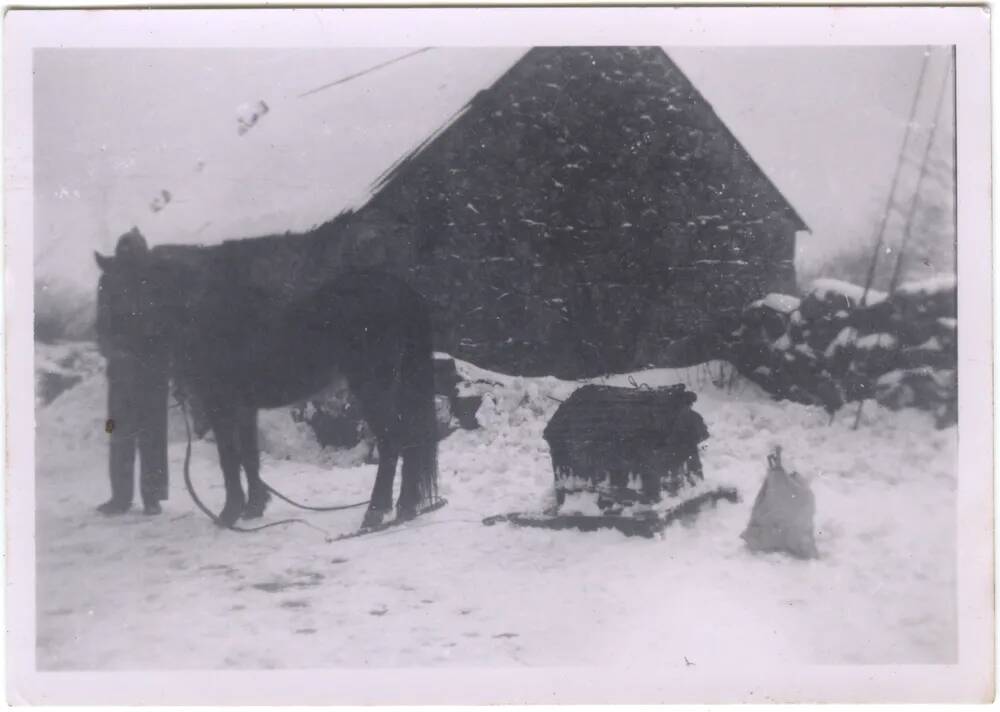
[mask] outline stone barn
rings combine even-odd
[[[532,49],[490,87],[478,93],[453,119],[379,178],[369,202],[350,217],[341,244],[346,257],[361,263],[388,266],[403,272],[436,306],[437,348],[489,368],[525,375],[551,374],[573,378],[668,363],[671,344],[726,324],[748,302],[770,291],[790,292],[795,287],[794,258],[796,233],[807,226],[686,77],[661,49],[648,47],[547,47]]]

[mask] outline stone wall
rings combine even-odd
[[[573,378],[659,363],[664,345],[735,316],[742,305],[768,292],[794,289],[795,233],[805,225],[685,76],[661,49],[648,47],[535,48],[490,88],[478,94],[459,117],[385,174],[370,202],[357,214],[348,252],[358,263],[389,266],[404,273],[434,303],[438,348],[488,368],[525,375],[553,374]]]

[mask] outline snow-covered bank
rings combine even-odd
[[[249,535],[218,530],[191,504],[182,483],[183,442],[172,425],[171,496],[161,517],[99,518],[92,510],[107,494],[102,377],[89,377],[38,411],[38,664],[44,669],[293,668],[342,666],[625,665],[639,656],[665,666],[724,661],[853,662],[892,663],[953,661],[956,653],[955,568],[956,429],[936,430],[931,415],[915,411],[890,412],[868,403],[860,430],[852,430],[853,408],[833,421],[819,408],[772,401],[751,383],[719,390],[696,369],[633,373],[636,383],[688,383],[711,433],[702,456],[707,480],[739,486],[744,501],[704,512],[693,526],[673,526],[658,540],[629,539],[613,531],[589,533],[481,526],[482,516],[513,510],[540,510],[551,501],[552,475],[542,430],[550,414],[577,384],[550,379],[511,378],[459,363],[462,377],[490,393],[480,412],[481,431],[456,431],[441,443],[441,490],[450,505],[400,529],[331,545],[315,530],[296,525]],[[739,537],[766,469],[765,454],[780,442],[787,465],[810,478],[816,496],[818,560],[806,562],[748,552]],[[367,499],[375,466],[323,466],[291,449],[264,458],[264,478],[291,496],[322,504]],[[221,479],[212,442],[196,442],[192,470],[199,490],[212,507],[222,504]],[[361,510],[306,516],[331,534],[350,531],[360,523]],[[270,521],[302,513],[276,501],[266,513]],[[628,375],[608,380],[627,386]]]

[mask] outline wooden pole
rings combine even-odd
[[[391,59],[360,71],[346,76],[314,88],[298,95],[298,98],[303,98],[327,89],[347,82],[383,68],[390,65],[416,55],[429,51],[433,47],[424,47]]]
[[[871,288],[878,261],[878,257],[883,245],[885,231],[896,193],[907,147],[915,120],[916,113],[930,56],[930,49],[926,48],[924,54],[907,124],[886,203],[878,228],[875,235],[876,241],[869,267],[860,306],[864,306]]]
[[[912,235],[912,226],[920,203],[921,189],[928,172],[930,154],[934,144],[939,123],[941,111],[951,73],[951,57],[948,57],[943,81],[940,90],[928,139],[922,159],[920,172],[913,197],[907,214],[904,232],[898,251],[894,268],[889,285],[889,294],[897,287],[907,247]]]
[[[873,280],[878,261],[878,257],[883,245],[885,231],[894,200],[909,139],[915,121],[916,113],[922,92],[925,76],[930,56],[930,48],[925,48],[923,59],[906,128],[900,149],[888,197],[876,235],[876,242],[873,252],[860,305],[862,307],[866,305],[868,296]],[[864,403],[863,393],[858,406],[852,430],[857,430],[860,424]]]

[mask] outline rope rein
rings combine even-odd
[[[252,527],[245,527],[234,524],[224,524],[203,502],[198,496],[194,488],[190,474],[190,464],[192,452],[192,432],[186,403],[182,398],[178,398],[185,426],[186,436],[186,446],[184,462],[184,478],[186,487],[196,506],[217,525],[222,526],[230,530],[242,533],[251,533],[274,527],[290,524],[301,524],[317,531],[324,535],[328,543],[334,541],[329,532],[301,518],[290,518]],[[302,504],[291,499],[261,481],[267,491],[294,506],[311,511],[336,511],[358,507],[368,504],[368,501],[345,505],[326,507],[314,507]]]
[[[293,500],[270,486],[262,480],[260,480],[267,491],[282,500],[294,506],[304,510],[322,512],[340,511],[360,507],[369,504],[370,500],[363,501],[350,504],[320,507],[307,505]]]

